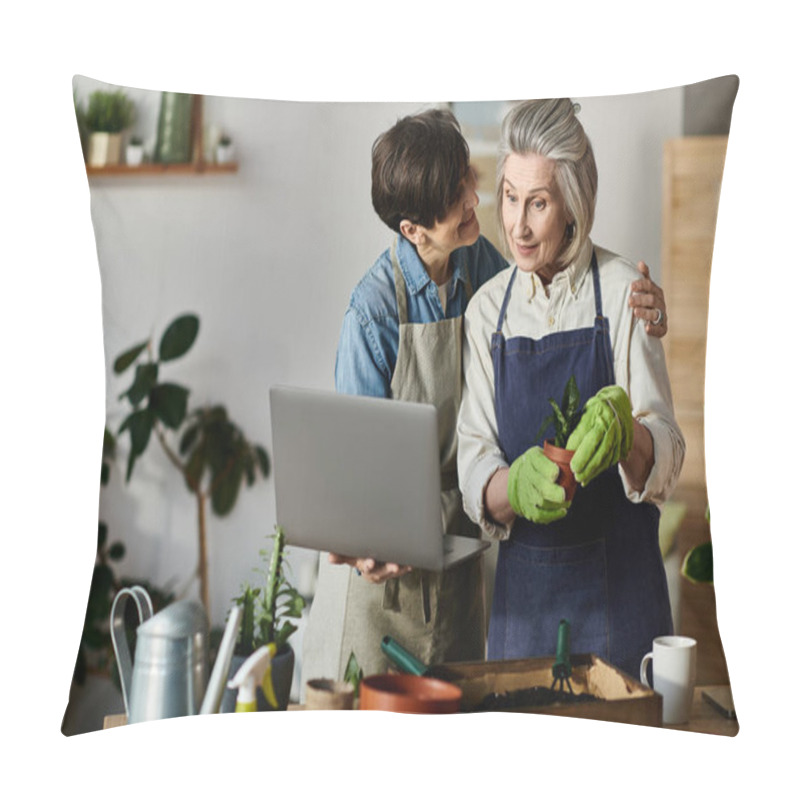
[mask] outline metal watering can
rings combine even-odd
[[[177,601],[154,615],[151,598],[143,587],[136,586],[120,590],[114,599],[111,612],[111,636],[120,674],[123,697],[128,723],[198,714],[201,709],[208,679],[208,620],[203,607],[194,601]],[[125,632],[125,609],[129,599],[134,602],[138,611],[139,623],[136,632],[135,661],[133,665]]]

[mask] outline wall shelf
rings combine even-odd
[[[168,175],[172,176],[212,174],[232,174],[238,171],[238,162],[220,163],[205,161],[203,157],[203,95],[193,95],[191,129],[192,161],[184,163],[146,163],[136,166],[121,164],[111,164],[100,167],[86,165],[87,177],[112,176],[119,177]]]
[[[121,164],[96,167],[86,165],[87,176],[91,177],[102,176],[119,176],[174,175],[220,174],[225,173],[232,174],[238,172],[238,163],[234,162],[221,164],[206,162],[197,162],[195,163],[163,164],[159,163],[149,163],[136,166]]]

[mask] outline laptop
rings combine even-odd
[[[285,532],[287,544],[354,557],[365,557],[441,572],[481,553],[490,543],[476,538],[445,534],[440,492],[440,471],[436,408],[432,405],[379,398],[345,395],[330,391],[280,386],[270,388],[273,464],[277,522]]]

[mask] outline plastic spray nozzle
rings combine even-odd
[[[276,651],[274,642],[261,647],[248,657],[233,677],[228,683],[229,688],[238,689],[235,712],[248,712],[257,710],[256,690],[259,683],[271,708],[278,709],[278,704],[274,692],[271,674],[271,663]]]

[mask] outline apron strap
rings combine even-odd
[[[593,248],[591,265],[594,288],[596,315],[597,318],[603,318],[602,307],[601,287],[600,285],[599,270],[596,257],[596,254]]]
[[[504,318],[505,318],[507,307],[511,295],[511,291],[517,272],[517,267],[515,266],[512,272],[501,307],[496,328],[496,333],[500,334]]]
[[[398,239],[397,235],[392,242],[391,251],[391,257],[394,275],[399,324],[407,324],[408,320],[406,285],[399,264],[396,253]]]
[[[398,312],[398,322],[401,324],[408,324],[408,318],[406,284],[400,268],[396,253],[399,236],[395,236],[391,246],[391,258],[395,283],[396,300]],[[464,267],[466,300],[468,304],[473,295],[474,291],[468,268]]]
[[[467,304],[468,304],[472,297],[474,292],[468,268],[465,265],[464,269],[465,277],[465,288]]]
[[[596,254],[593,248],[591,265],[594,288],[596,317],[602,318],[602,301],[599,272]],[[512,286],[517,272],[517,267],[515,266],[508,284],[498,318],[496,329],[496,333],[500,334],[507,307],[510,299]]]

